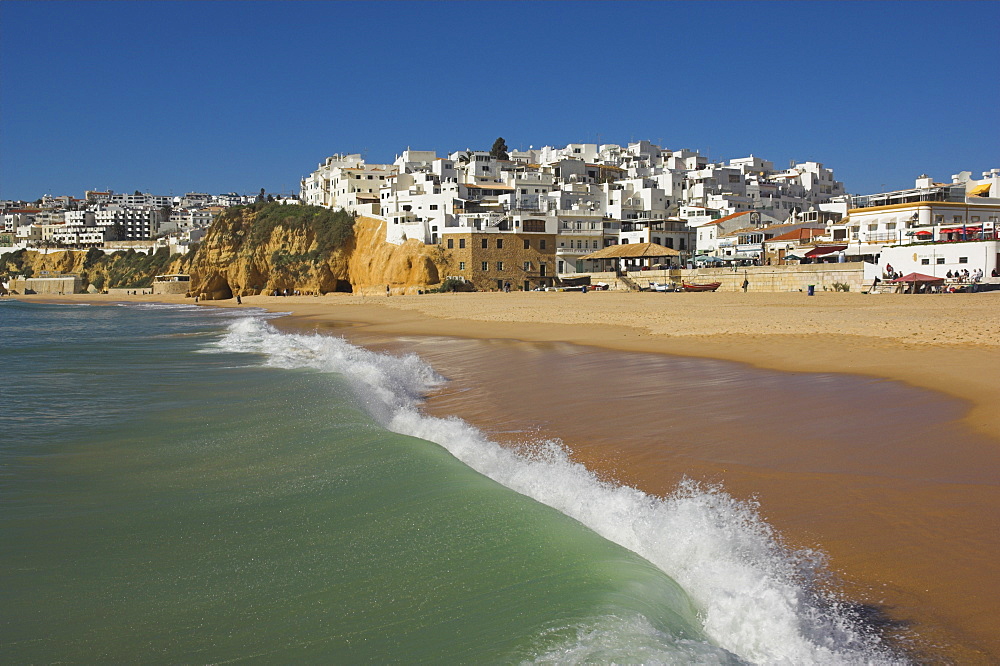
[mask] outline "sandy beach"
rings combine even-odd
[[[794,547],[816,547],[829,554],[832,569],[842,574],[848,596],[885,612],[893,622],[912,622],[924,645],[939,645],[941,655],[961,663],[995,663],[999,660],[1000,588],[994,559],[1000,547],[1000,409],[1000,292],[960,295],[773,294],[735,293],[683,294],[593,292],[589,293],[489,293],[398,296],[245,297],[242,305],[292,314],[276,323],[282,327],[340,333],[360,342],[401,350],[413,345],[399,339],[459,338],[491,341],[491,354],[473,353],[464,363],[453,347],[428,345],[417,352],[469,390],[431,397],[428,410],[456,414],[492,433],[501,433],[518,419],[544,420],[543,431],[573,442],[573,455],[593,469],[657,495],[667,493],[682,475],[723,484],[734,496],[758,499],[763,513]],[[644,441],[622,441],[609,402],[595,399],[600,392],[629,393],[631,387],[599,380],[616,361],[609,357],[597,360],[587,397],[562,402],[543,398],[571,388],[570,380],[550,371],[521,384],[502,381],[512,359],[524,358],[531,344],[549,354],[540,363],[577,364],[587,353],[543,346],[564,343],[603,350],[731,361],[765,370],[794,373],[806,393],[813,374],[860,376],[866,380],[850,390],[869,403],[881,402],[878,381],[926,390],[918,394],[892,393],[849,432],[843,451],[847,463],[830,472],[815,451],[807,465],[788,434],[737,443],[704,456],[665,445],[652,450]],[[870,439],[897,426],[896,394],[926,407],[927,418],[951,421],[916,426],[912,451],[868,452]],[[478,408],[472,387],[493,383],[488,399],[523,403],[500,420],[488,409]],[[123,300],[119,297],[79,295],[58,298],[30,296],[22,300],[109,303]],[[128,300],[193,303],[181,297],[147,296]],[[633,391],[636,411],[656,396]],[[960,443],[943,451],[941,427]],[[207,306],[236,306],[234,301],[202,303]],[[825,406],[819,401],[810,407],[822,414]]]

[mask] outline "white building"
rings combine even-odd
[[[153,239],[157,234],[162,220],[162,212],[156,208],[126,208],[113,206],[101,207],[93,211],[95,224],[108,230],[106,237],[121,241],[136,241]]]
[[[993,237],[1000,228],[1000,170],[985,171],[983,180],[975,181],[968,178],[968,171],[955,175],[951,183],[938,183],[926,175],[917,178],[913,189],[851,197],[853,205],[846,218],[829,226],[832,239],[868,243],[898,244],[977,237]]]
[[[305,204],[321,206],[338,210],[342,209],[364,215],[380,215],[379,192],[388,177],[396,172],[392,165],[366,165],[360,154],[341,155],[336,154],[329,157],[313,172],[300,181],[300,198]]]

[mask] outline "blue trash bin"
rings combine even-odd
[[[807,290],[807,295],[809,296],[813,296],[815,292],[815,285],[808,285]]]

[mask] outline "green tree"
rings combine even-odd
[[[96,247],[91,247],[86,254],[83,267],[86,269],[94,268],[104,257],[104,252]]]
[[[498,137],[494,142],[489,155],[498,160],[509,160],[508,148],[503,137]]]

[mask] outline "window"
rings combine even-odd
[[[431,204],[429,207],[430,210],[438,210],[439,206],[436,204]]]
[[[496,244],[497,249],[502,249],[503,247],[503,239],[497,239]]]
[[[547,240],[543,239],[541,241],[540,239],[540,244],[539,246],[541,250],[545,250],[546,248],[546,241]]]
[[[460,271],[464,271],[466,266],[465,263],[466,262],[459,262],[459,269]]]
[[[939,264],[945,264],[945,258],[943,257],[939,257],[936,259],[936,263]]]
[[[459,240],[459,248],[463,250],[466,246],[466,239],[462,238],[460,239]]]
[[[967,264],[968,262],[968,257],[959,257],[958,262],[958,263],[963,264]]]
[[[504,266],[503,262],[496,262],[496,270],[498,271],[502,271],[504,270]]]
[[[930,263],[930,259],[928,258],[925,258],[921,259],[921,264],[924,265],[929,265]]]
[[[485,272],[489,271],[489,266],[488,262],[484,261],[481,264],[481,270]]]
[[[488,247],[488,239],[484,238],[483,238],[481,242],[482,249],[487,249]]]
[[[450,239],[447,239],[447,248],[452,250],[454,246],[454,242],[452,238],[448,238]]]
[[[523,249],[530,249],[530,242],[528,239],[524,239],[523,242]]]
[[[530,261],[526,261],[524,262],[523,263],[523,270],[528,271],[532,270],[531,269],[531,263]]]

